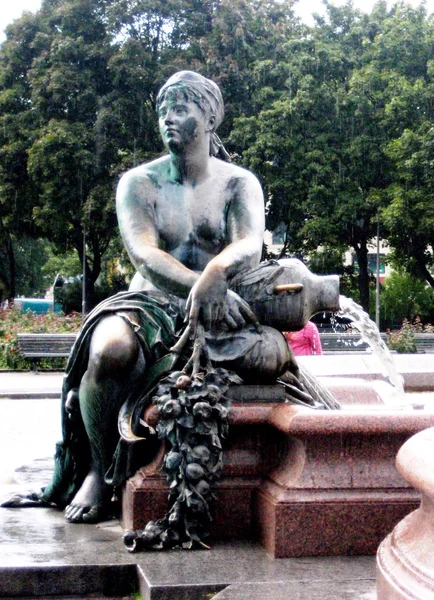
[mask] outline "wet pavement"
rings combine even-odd
[[[36,458],[53,456],[54,444],[60,437],[60,411],[58,399],[19,399],[9,400],[5,398],[0,398],[0,445],[1,451],[0,472],[0,485],[15,482],[19,476],[14,470],[29,463]]]
[[[279,600],[288,599],[311,600],[335,600],[339,598],[375,600],[375,565],[373,557],[343,557],[284,559],[273,560],[258,546],[251,541],[215,543],[211,550],[155,552],[133,555],[126,552],[121,541],[121,529],[116,520],[96,526],[66,524],[60,512],[52,509],[31,508],[27,509],[0,509],[1,542],[0,549],[0,597],[16,598],[25,596],[65,598],[68,594],[89,599],[95,594],[109,594],[117,597],[139,591],[143,600],[237,600]]]

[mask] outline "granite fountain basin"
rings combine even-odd
[[[211,535],[216,539],[257,539],[272,556],[278,558],[307,556],[374,555],[379,544],[398,522],[419,505],[420,496],[396,469],[395,458],[399,449],[412,435],[434,425],[434,402],[409,399],[418,409],[404,408],[383,390],[388,387],[370,355],[330,356],[302,357],[303,363],[336,393],[343,406],[341,411],[315,410],[283,403],[278,388],[269,387],[266,392],[255,386],[247,386],[235,393],[230,414],[230,431],[223,475],[215,485],[216,497]],[[123,526],[128,529],[142,528],[149,520],[161,517],[167,511],[167,484],[160,470],[165,448],[161,448],[154,460],[140,470],[128,481],[123,494]],[[395,356],[398,369],[403,375],[406,391],[415,392],[434,390],[434,374],[428,370],[429,355]],[[158,417],[152,406],[144,417],[152,424]]]

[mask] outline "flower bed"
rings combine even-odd
[[[398,331],[387,331],[387,342],[390,349],[395,351],[398,353],[417,353],[417,344],[416,335],[427,333],[434,333],[434,327],[430,324],[423,325],[420,319],[418,317],[412,322],[405,319],[404,320],[401,327]]]
[[[18,370],[31,368],[31,361],[21,356],[18,348],[17,333],[74,333],[80,329],[82,321],[82,315],[76,312],[66,316],[61,313],[55,313],[51,311],[45,314],[36,314],[30,311],[25,312],[11,308],[0,310],[0,369]],[[39,360],[40,369],[63,370],[67,360],[63,358],[44,358]]]

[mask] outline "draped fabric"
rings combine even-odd
[[[98,305],[88,316],[79,334],[69,357],[62,388],[61,406],[62,418],[62,441],[56,445],[54,473],[51,481],[41,494],[41,500],[63,507],[69,503],[80,488],[88,472],[91,458],[88,437],[81,417],[71,422],[65,406],[70,390],[78,390],[82,378],[87,369],[92,332],[103,317],[115,314],[123,317],[132,328],[140,344],[146,363],[146,369],[140,382],[140,388],[127,386],[120,413],[131,415],[132,430],[140,430],[140,419],[149,401],[150,392],[157,382],[175,367],[183,368],[191,348],[187,344],[186,355],[179,357],[168,350],[177,340],[184,324],[184,311],[178,299],[154,292],[121,292]],[[226,364],[235,361],[260,344],[260,335],[251,327],[234,332],[226,332],[206,338],[210,356],[213,362]],[[112,463],[105,477],[106,482],[114,487],[119,486],[141,466],[152,458],[152,441],[131,444],[121,438],[114,454]],[[140,317],[140,326],[136,325],[127,315],[132,311]]]
[[[81,486],[89,470],[90,458],[89,442],[82,420],[74,421],[69,420],[65,405],[68,393],[79,388],[81,379],[87,368],[90,343],[93,331],[103,317],[121,313],[134,329],[139,342],[153,381],[144,373],[140,397],[133,399],[135,405],[139,406],[147,391],[157,379],[170,369],[176,357],[169,354],[168,349],[177,340],[176,330],[182,323],[180,312],[175,302],[168,299],[154,297],[142,292],[121,292],[98,305],[88,316],[72,349],[66,369],[62,390],[61,408],[62,416],[62,441],[56,445],[55,464],[52,481],[42,492],[41,499],[62,507],[67,505]],[[114,464],[111,468],[110,483],[118,485],[134,472],[133,447],[120,441],[114,457]],[[140,317],[140,327],[136,327],[128,319],[128,314],[132,310]],[[154,367],[157,363],[161,364],[160,372]],[[172,360],[160,360],[169,355]],[[132,400],[126,397],[125,402]]]

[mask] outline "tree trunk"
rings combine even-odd
[[[415,258],[420,275],[428,282],[430,286],[434,288],[434,278],[428,269],[425,260],[424,254],[415,253]]]
[[[0,237],[3,241],[4,249],[4,257],[6,263],[2,272],[1,281],[3,282],[5,293],[5,297],[8,301],[9,305],[13,305],[16,292],[16,264],[12,238],[9,232],[4,227],[0,219],[1,236]]]
[[[358,284],[360,296],[360,304],[365,311],[369,313],[369,301],[370,297],[369,282],[368,259],[368,252],[366,239],[355,245],[354,246],[356,253],[358,265],[359,267]]]
[[[14,250],[13,245],[12,239],[9,235],[8,244],[9,267],[10,277],[10,281],[9,296],[8,300],[10,305],[13,305],[16,294],[16,263]]]

